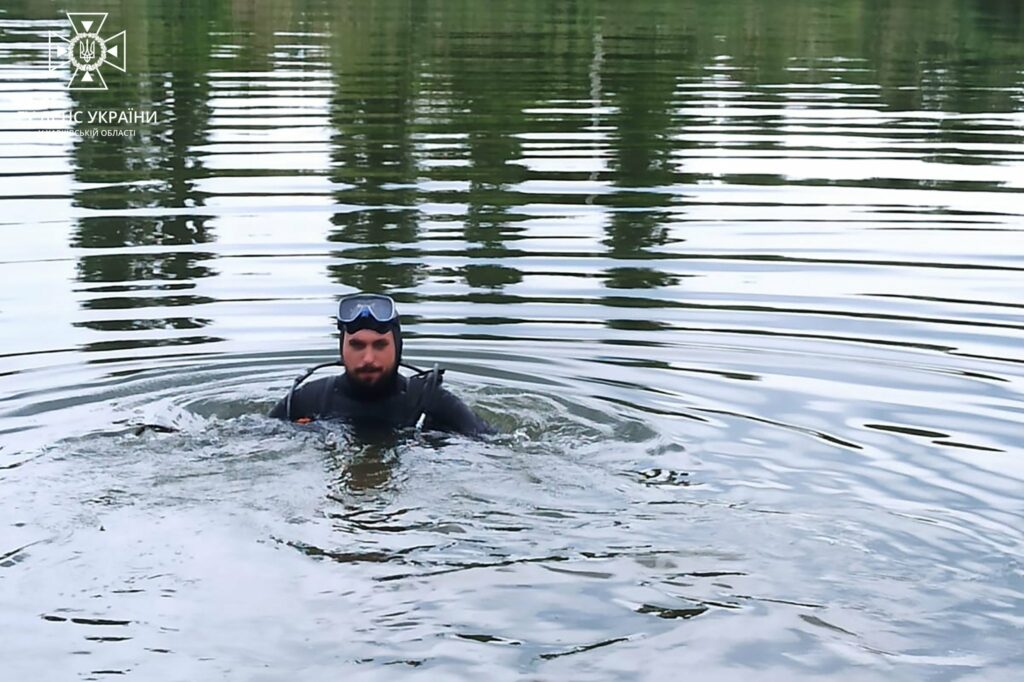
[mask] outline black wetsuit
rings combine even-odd
[[[344,374],[318,379],[301,386],[291,395],[290,420],[308,419],[315,420],[338,419],[363,427],[396,429],[414,426],[421,414],[425,414],[423,429],[447,431],[470,435],[493,433],[494,429],[485,421],[476,415],[457,397],[440,386],[430,389],[429,383],[424,376],[406,377],[396,373],[383,386],[370,391],[354,383]],[[270,412],[271,417],[289,419],[286,395]]]

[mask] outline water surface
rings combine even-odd
[[[107,33],[128,31],[128,72],[106,74],[107,92],[68,91],[67,71],[47,72],[47,33],[71,34],[61,5],[14,0],[0,11],[0,517],[0,656],[11,679],[317,679],[666,679],[686,668],[703,679],[1018,680],[1024,588],[1022,388],[1024,384],[1024,13],[1015,1],[800,2],[498,3],[426,2],[90,3],[70,11],[109,12]],[[408,433],[382,443],[362,443],[339,429],[302,430],[262,417],[302,369],[337,353],[330,315],[337,297],[358,289],[392,293],[403,311],[409,361],[445,364],[449,386],[504,431],[491,441]],[[66,113],[131,109],[156,116],[121,136],[86,124],[46,125]]]

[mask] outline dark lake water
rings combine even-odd
[[[1021,680],[1024,671],[1024,6],[1018,0],[557,2],[71,2],[6,1],[0,9],[0,656],[3,679],[279,680],[283,679],[570,680],[698,679]],[[335,357],[334,302],[354,290],[386,291],[400,301],[410,362],[447,366],[446,384],[503,431],[483,441],[421,433],[367,444],[338,429],[306,430],[263,417],[303,368]],[[73,68],[47,69],[55,47],[74,34],[64,11],[109,13],[99,32],[104,41],[124,29],[124,70],[100,66],[107,90],[68,89]]]

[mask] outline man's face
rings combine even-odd
[[[342,343],[342,358],[346,371],[350,378],[366,386],[372,386],[391,374],[396,364],[396,349],[393,332],[380,333],[370,329],[363,329],[353,333],[344,333]]]

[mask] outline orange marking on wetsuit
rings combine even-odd
[[[303,417],[296,420],[295,421],[296,423],[305,425],[306,424],[311,423],[312,419],[307,417]]]

